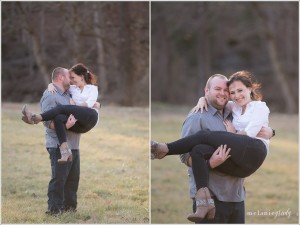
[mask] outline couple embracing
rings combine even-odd
[[[169,155],[180,155],[181,161],[189,167],[190,185],[190,194],[193,201],[193,213],[188,216],[188,220],[198,223],[245,223],[245,207],[244,203],[245,197],[244,182],[244,178],[251,175],[261,166],[267,155],[269,150],[269,139],[273,136],[274,132],[269,126],[269,109],[265,102],[260,101],[262,97],[259,91],[260,85],[249,71],[240,71],[231,75],[229,79],[223,75],[219,74],[215,74],[208,79],[205,89],[205,97],[200,98],[197,105],[187,117],[183,125],[182,132],[182,139],[165,144],[151,141],[151,155],[152,159],[161,159]],[[229,97],[233,101],[228,101]]]
[[[22,111],[23,115],[22,120],[26,123],[33,125],[43,121],[46,131],[46,148],[49,154],[51,165],[51,179],[48,186],[48,209],[45,214],[55,215],[63,213],[65,211],[76,211],[77,205],[77,193],[80,175],[80,160],[79,145],[81,133],[86,133],[97,125],[99,117],[98,113],[101,106],[97,101],[98,95],[98,88],[96,85],[96,76],[84,65],[80,63],[73,66],[69,69],[58,67],[53,70],[52,75],[52,82],[45,91],[40,101],[41,114],[35,114],[29,111],[26,104],[23,106]]]

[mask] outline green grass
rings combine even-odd
[[[44,215],[47,208],[47,189],[50,178],[50,161],[44,145],[44,127],[40,124],[32,126],[21,122],[21,104],[3,103],[2,110],[2,223],[92,223],[104,223],[108,224],[125,223],[149,223],[149,155],[148,151],[149,129],[149,108],[103,107],[100,112],[100,121],[99,125],[86,134],[82,135],[80,144],[81,168],[81,174],[78,195],[78,209],[76,213],[66,213],[58,217]],[[39,104],[31,104],[28,108],[35,112],[39,112]]]
[[[271,141],[270,152],[261,168],[254,174],[246,179],[245,186],[247,194],[245,203],[246,207],[246,223],[257,223],[262,224],[266,223],[277,224],[291,223],[298,224],[298,121],[298,115],[271,114],[270,119],[270,124],[276,131],[276,135]],[[192,210],[192,203],[189,197],[189,189],[187,171],[187,167],[181,163],[178,156],[167,157],[162,160],[154,160],[151,164],[151,219],[152,223],[189,223],[186,217]],[[181,137],[181,127],[186,115],[190,108],[182,106],[172,106],[152,103],[151,114],[151,138],[158,141],[165,142],[171,141]],[[292,213],[289,217],[286,213]]]

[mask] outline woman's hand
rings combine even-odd
[[[68,129],[70,129],[73,125],[74,127],[75,122],[76,124],[77,119],[71,114],[68,119],[65,125],[67,130]]]
[[[231,121],[227,120],[226,120],[222,123],[224,124],[227,131],[232,133],[236,133],[236,130]]]
[[[205,97],[201,97],[198,101],[197,105],[192,109],[192,112],[197,113],[195,112],[201,111],[202,114],[203,110],[204,108],[207,112],[208,111],[208,107]]]
[[[227,145],[222,145],[218,147],[218,148],[213,154],[209,160],[209,164],[212,169],[220,165],[226,161],[227,159],[231,157],[229,154],[231,150],[229,147],[227,150]]]
[[[55,87],[51,82],[49,85],[48,83],[48,91],[52,93],[52,94],[57,93],[57,91]]]

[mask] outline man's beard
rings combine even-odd
[[[65,90],[69,90],[70,86],[70,83],[64,83],[64,85],[63,85],[65,89]]]
[[[214,100],[210,100],[210,104],[215,108],[218,110],[220,110],[224,109],[228,101],[227,101],[222,105],[221,106],[215,98]]]

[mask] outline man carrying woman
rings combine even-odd
[[[231,223],[233,222],[244,223],[244,203],[245,193],[243,187],[243,178],[256,170],[262,162],[266,154],[267,145],[263,142],[253,140],[253,142],[258,143],[262,156],[257,155],[257,159],[261,159],[254,169],[251,164],[244,170],[245,174],[240,175],[232,172],[237,172],[235,164],[228,162],[231,160],[236,160],[239,151],[243,151],[243,145],[236,145],[230,142],[219,137],[213,138],[214,132],[209,131],[228,130],[230,125],[230,118],[229,109],[224,108],[227,103],[229,96],[227,82],[227,78],[222,75],[214,75],[208,81],[205,90],[205,94],[208,105],[208,112],[192,114],[189,115],[183,126],[183,136],[189,136],[173,143],[163,144],[152,142],[151,147],[152,154],[157,158],[162,158],[166,155],[186,153],[181,158],[188,166],[192,166],[193,170],[193,174],[196,180],[196,190],[192,188],[192,197],[195,196],[194,207],[196,213],[189,215],[188,220],[195,222],[201,222],[204,218],[213,220],[216,206],[216,216],[213,222],[220,223]],[[247,107],[242,107],[254,100],[251,97],[253,86],[249,87],[248,83],[244,84],[240,79],[232,79],[233,86],[231,86],[230,91],[231,97],[240,104],[240,116],[244,114]],[[221,162],[229,157],[229,150],[222,144],[232,148],[230,154],[231,156],[224,164],[220,165],[220,161],[215,164],[215,157],[221,155]],[[249,72],[245,71],[240,71],[233,77],[237,78],[244,77],[248,81]],[[268,128],[262,128],[270,134],[263,137],[265,141],[270,138],[272,131]],[[192,134],[196,134],[198,130],[207,130],[194,139]],[[255,135],[260,135],[259,131],[264,125],[269,126],[263,122]],[[193,178],[191,175],[191,187],[195,187]],[[210,140],[216,141],[216,145],[211,145]],[[215,132],[226,136],[224,132]],[[222,176],[220,172],[228,174]],[[263,119],[268,118],[267,114]],[[235,134],[239,136],[244,134]],[[242,139],[248,139],[246,136]],[[250,142],[249,146],[253,146]],[[217,149],[218,152],[213,153]]]

